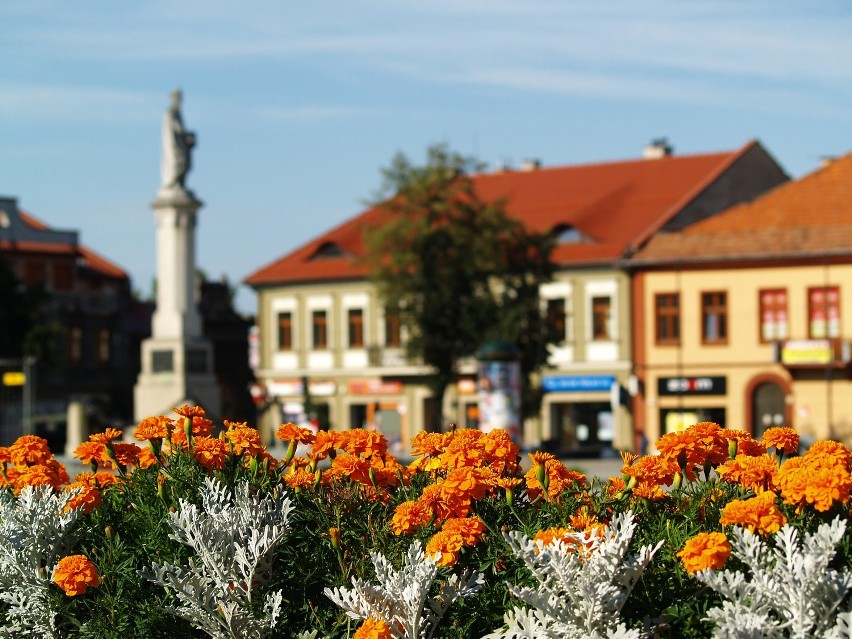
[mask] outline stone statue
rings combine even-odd
[[[163,190],[185,190],[185,180],[191,166],[191,154],[192,148],[195,144],[195,133],[184,130],[180,110],[182,94],[178,89],[170,93],[171,103],[164,116],[162,136],[162,155],[161,174]]]

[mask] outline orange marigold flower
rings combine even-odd
[[[318,459],[323,459],[329,456],[330,453],[338,447],[338,431],[328,431],[320,430],[315,435],[312,447],[312,452],[316,455]]]
[[[815,455],[822,454],[835,459],[837,463],[845,468],[849,471],[852,471],[852,452],[841,443],[833,440],[821,440],[813,443],[808,450],[806,454],[811,456]]]
[[[183,417],[188,417],[192,418],[197,417],[205,417],[206,413],[202,407],[198,406],[190,406],[185,404],[181,407],[173,409],[173,412]]]
[[[817,510],[823,512],[828,510],[837,502],[845,504],[849,502],[852,489],[852,475],[838,458],[818,450],[811,449],[802,457],[793,457],[786,459],[777,472],[775,480],[785,504],[795,505],[801,510],[806,504],[810,504]]]
[[[633,465],[634,462],[638,460],[640,456],[631,452],[625,451],[620,451],[620,456],[622,460],[622,473],[624,473],[626,468],[628,468]]]
[[[800,438],[793,428],[786,427],[774,427],[766,430],[763,435],[762,442],[767,448],[775,448],[777,451],[789,454],[797,452],[800,442]]]
[[[332,462],[330,471],[332,477],[344,478],[358,483],[367,484],[371,484],[369,474],[370,464],[367,459],[348,453],[344,453],[336,456]]]
[[[716,471],[720,478],[730,483],[737,484],[756,493],[775,489],[774,477],[778,470],[778,460],[773,456],[765,453],[759,456],[751,456],[744,454],[738,454],[735,459],[731,460],[717,467]]]
[[[275,434],[276,437],[284,441],[294,441],[306,444],[310,444],[314,443],[315,435],[312,430],[306,428],[302,428],[291,422],[280,425]]]
[[[766,446],[761,442],[754,439],[751,434],[744,430],[732,429],[723,429],[722,434],[729,442],[736,441],[736,448],[734,456],[744,455],[747,456],[760,456],[766,453]]]
[[[365,429],[354,429],[346,431],[346,435],[341,442],[343,450],[352,455],[364,457],[370,457],[376,455],[384,455],[387,451],[388,443],[383,434],[379,432]]]
[[[82,481],[77,481],[66,486],[64,490],[71,490],[76,489],[80,492],[68,501],[65,507],[64,511],[72,511],[81,508],[84,514],[89,514],[95,508],[101,506],[101,493],[98,488]]]
[[[452,530],[446,530],[442,529],[435,534],[427,543],[425,551],[426,556],[437,556],[437,565],[444,567],[454,566],[457,562],[461,550],[464,545],[464,540],[462,536],[459,532]]]
[[[486,493],[488,486],[483,480],[479,469],[468,467],[460,467],[449,472],[444,480],[441,484],[442,490],[442,495],[447,499],[452,497],[479,500],[483,499]]]
[[[423,431],[419,431],[412,440],[410,449],[412,457],[436,456],[443,452],[445,439],[443,433],[439,433]]]
[[[485,435],[481,431],[472,429],[458,429],[444,434],[444,451],[439,455],[440,467],[447,470],[465,467],[480,467],[488,463],[484,443]]]
[[[103,432],[90,435],[88,440],[95,442],[99,442],[105,444],[122,438],[123,432],[117,428],[108,427]]]
[[[702,532],[686,541],[684,548],[677,554],[687,572],[691,574],[706,569],[718,570],[723,567],[731,552],[731,548],[726,536],[719,532]]]
[[[28,466],[16,466],[18,472],[14,480],[15,493],[19,493],[25,486],[34,486],[49,485],[56,489],[60,487],[62,482],[55,469],[45,464],[35,464]]]
[[[88,587],[97,587],[99,583],[99,574],[94,564],[85,555],[72,555],[62,558],[57,564],[53,573],[53,581],[69,596],[74,596],[86,593]]]
[[[134,466],[138,464],[139,455],[142,449],[135,444],[131,443],[116,442],[112,445],[113,449],[113,453],[116,462],[122,466]]]
[[[512,439],[508,431],[501,429],[492,429],[481,439],[489,464],[498,464],[498,472],[513,472],[517,470],[519,458],[520,448]]]
[[[219,438],[202,436],[194,439],[194,446],[193,455],[197,463],[208,470],[221,470],[225,466],[229,450],[228,444]]]
[[[568,543],[568,536],[574,532],[571,528],[563,527],[552,527],[547,529],[537,531],[533,537],[534,542],[539,541],[545,546],[553,543],[558,540]]]
[[[634,477],[638,483],[645,483],[658,486],[665,485],[669,486],[673,484],[675,476],[680,472],[680,468],[675,460],[665,456],[659,455],[646,455],[636,458],[631,465],[622,468],[622,472],[629,477]]]
[[[9,448],[9,453],[10,461],[17,465],[36,464],[42,464],[48,461],[53,456],[49,449],[47,440],[41,437],[34,435],[25,435],[18,438]]]
[[[623,477],[609,477],[606,486],[606,495],[609,497],[613,497],[619,493],[621,493],[626,487]]]
[[[553,499],[557,497],[565,490],[576,484],[582,486],[586,486],[586,478],[583,474],[568,468],[554,456],[548,453],[542,453],[539,458],[544,460],[543,464],[538,465],[534,464],[527,472],[524,477],[530,498],[535,499],[543,493],[544,488],[539,477],[539,473],[543,473],[547,486],[547,497]]]
[[[103,443],[90,441],[86,441],[78,445],[74,451],[74,457],[78,458],[84,464],[96,463],[101,462],[104,456],[105,446]]]
[[[724,461],[728,456],[728,444],[719,425],[712,422],[700,422],[679,433],[667,433],[660,438],[656,445],[657,449],[663,457],[675,461],[686,473],[688,478],[694,479],[694,467],[714,466]]]
[[[527,454],[534,465],[540,465],[544,466],[547,462],[551,461],[558,460],[554,454],[542,451],[535,451]]]
[[[603,525],[592,512],[590,514],[588,507],[584,506],[578,511],[573,514],[569,519],[571,527],[579,531],[585,531],[597,529]]]
[[[720,518],[720,524],[724,526],[731,525],[739,525],[748,529],[753,533],[764,535],[776,533],[787,522],[786,518],[776,505],[776,495],[766,490],[753,498],[744,500],[733,500],[726,505]]]
[[[11,461],[11,452],[10,447],[0,446],[0,464],[6,463]]]
[[[249,427],[247,422],[236,422],[224,419],[223,424],[227,430],[231,430],[235,428],[244,428]]]
[[[652,501],[658,501],[666,498],[668,495],[659,484],[643,481],[638,483],[632,488],[631,495],[636,498]]]
[[[363,621],[354,634],[352,639],[393,639],[393,635],[390,626],[384,621],[380,619],[368,618]]]
[[[432,517],[432,513],[424,503],[419,501],[408,501],[400,503],[395,509],[394,514],[389,525],[395,535],[413,534],[422,527],[428,524]]]
[[[447,519],[441,529],[459,534],[465,546],[474,546],[480,542],[486,530],[485,524],[479,517],[454,518]]]
[[[146,448],[140,450],[138,454],[137,464],[138,468],[143,469],[148,468],[158,463],[158,459],[151,449],[146,447]]]
[[[133,436],[141,441],[161,440],[167,437],[170,429],[174,426],[174,421],[167,417],[160,416],[158,417],[149,417],[141,421],[136,428]]]
[[[312,487],[316,478],[315,472],[311,471],[306,468],[297,468],[292,471],[287,473],[284,478],[284,482],[291,488],[295,490]]]
[[[246,426],[236,426],[224,432],[224,437],[233,445],[235,455],[247,454],[253,457],[261,454],[264,450],[260,434],[256,429]]]

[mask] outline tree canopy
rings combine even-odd
[[[400,153],[384,171],[384,185],[375,203],[383,213],[381,222],[365,231],[366,257],[372,279],[388,312],[397,314],[405,331],[407,354],[436,370],[430,385],[440,408],[445,388],[456,379],[459,360],[473,356],[484,342],[497,338],[512,340],[520,350],[522,377],[524,381],[523,411],[526,416],[537,410],[538,402],[530,388],[529,375],[546,357],[542,312],[539,305],[539,286],[552,277],[552,241],[549,235],[529,232],[520,220],[507,214],[505,200],[483,201],[476,193],[471,175],[482,167],[476,159],[453,152],[444,145],[429,147],[426,164],[417,167]]]

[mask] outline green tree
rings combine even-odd
[[[485,202],[477,195],[471,175],[482,167],[475,159],[454,153],[444,145],[429,147],[426,165],[416,166],[399,153],[383,171],[384,184],[375,201],[380,213],[376,222],[365,229],[366,259],[371,277],[388,312],[398,314],[400,325],[406,329],[408,355],[434,368],[429,385],[439,411],[446,387],[456,380],[458,361],[474,355],[483,342],[497,337],[514,341],[521,353],[521,369],[524,382],[522,412],[527,416],[537,411],[539,402],[530,386],[530,373],[544,361],[546,340],[539,300],[539,286],[551,278],[553,268],[550,259],[553,245],[550,235],[529,232],[520,220],[507,215],[504,200]]]

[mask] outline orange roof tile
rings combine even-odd
[[[740,157],[758,143],[753,141],[736,151],[561,167],[507,171],[473,176],[474,187],[478,195],[486,201],[505,197],[507,211],[524,222],[531,231],[548,232],[562,225],[574,227],[595,242],[560,245],[554,252],[554,262],[563,266],[614,262],[620,258],[631,244],[639,243],[669,220],[693,200]],[[244,279],[247,284],[257,286],[284,283],[364,278],[368,268],[357,260],[364,252],[362,236],[364,227],[381,223],[385,211],[374,207],[257,270]],[[339,257],[314,257],[323,245],[335,245],[347,256]]]
[[[119,266],[85,246],[81,244],[75,246],[54,242],[39,242],[31,241],[18,241],[12,242],[4,241],[0,246],[0,250],[13,250],[27,252],[52,253],[56,254],[67,253],[77,253],[84,261],[86,266],[92,270],[108,277],[123,279],[128,278],[128,274]],[[28,226],[37,230],[51,230],[50,226],[41,220],[19,208],[18,213],[21,220]]]
[[[852,254],[852,154],[848,154],[798,180],[787,182],[750,202],[738,205],[678,232],[658,234],[630,259],[631,264],[678,262],[703,262],[717,260],[746,260],[825,256]]]

